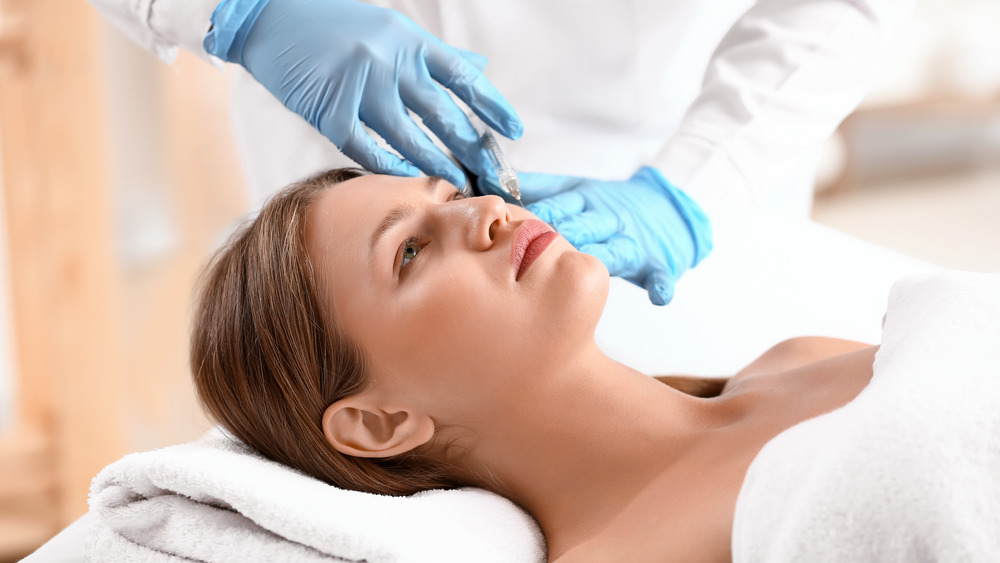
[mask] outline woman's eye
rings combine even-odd
[[[415,259],[422,249],[423,246],[416,237],[408,237],[402,246],[401,251],[400,270],[408,266],[413,259]],[[465,199],[468,197],[460,191],[457,191],[452,194],[451,201]]]
[[[405,241],[402,248],[400,267],[402,268],[407,266],[417,255],[420,251],[421,247],[413,237]]]

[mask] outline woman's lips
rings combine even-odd
[[[541,255],[544,251],[558,236],[548,225],[538,219],[530,219],[523,222],[515,231],[513,235],[511,256],[513,269],[516,273],[515,280],[519,279],[537,257]]]

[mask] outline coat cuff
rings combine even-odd
[[[208,54],[201,43],[210,27],[212,13],[219,0],[156,0],[150,5],[149,26],[156,36],[156,43],[151,50],[164,61],[170,63],[176,58],[177,48],[179,46],[218,67],[222,68],[222,62]]]

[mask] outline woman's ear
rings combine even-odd
[[[414,449],[430,441],[435,433],[434,421],[427,415],[417,414],[404,409],[385,409],[373,399],[362,394],[345,398],[328,406],[323,415],[322,422],[324,433],[328,442],[341,453],[357,457],[376,458],[391,457]]]

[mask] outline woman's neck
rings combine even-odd
[[[479,484],[509,497],[534,515],[551,541],[554,535],[585,537],[620,512],[652,479],[663,474],[711,431],[730,424],[741,415],[741,409],[733,401],[698,399],[675,390],[643,374],[609,359],[595,347],[574,356],[574,362],[545,375],[520,403],[496,413],[486,413],[475,430],[477,438],[465,462]]]

